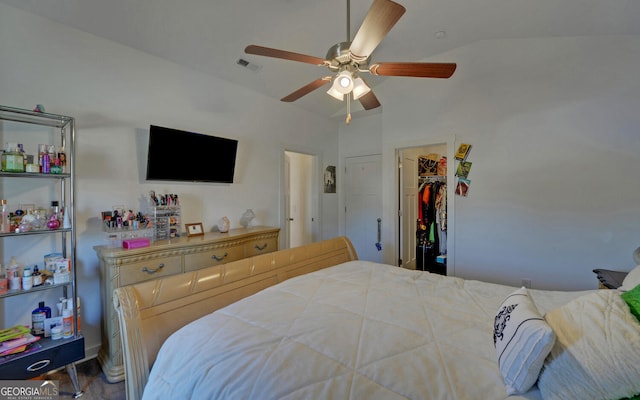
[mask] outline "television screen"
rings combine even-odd
[[[152,180],[233,183],[238,140],[236,140],[150,125],[146,180]]]

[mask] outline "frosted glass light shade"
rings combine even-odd
[[[332,85],[332,88],[341,93],[344,94],[350,93],[353,89],[354,85],[353,78],[350,72],[345,70],[340,72],[336,77]]]
[[[333,84],[328,91],[327,92],[327,93],[336,99],[342,101],[344,100],[344,95],[333,87]]]
[[[371,88],[364,82],[362,78],[358,77],[357,77],[354,82],[353,95],[353,99],[356,100],[371,91]]]

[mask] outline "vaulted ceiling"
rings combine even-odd
[[[324,58],[331,45],[347,40],[347,0],[45,0],[0,0],[1,2],[154,55],[243,86],[269,97],[279,99],[312,81],[329,74],[326,68],[290,61],[245,54],[243,49],[250,43]],[[640,35],[640,0],[491,0],[396,0],[408,10],[374,52],[371,59],[378,62],[406,61],[457,62],[446,58],[446,51],[486,39],[601,35]],[[299,107],[329,117],[343,114],[343,104],[319,89],[292,103],[283,103],[283,107]],[[351,0],[350,19],[351,37],[355,35],[373,0]],[[403,79],[429,79],[400,77],[386,78],[371,76],[366,79],[374,88],[384,80]],[[238,65],[238,59],[249,61],[249,68]],[[391,100],[380,97],[382,105]]]

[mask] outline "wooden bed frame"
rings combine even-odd
[[[120,332],[124,358],[126,394],[128,400],[141,399],[151,367],[163,342],[174,332],[184,325],[216,310],[284,280],[352,260],[357,260],[357,255],[350,241],[344,236],[312,244],[261,255],[191,272],[158,279],[115,289],[113,299],[120,325]]]

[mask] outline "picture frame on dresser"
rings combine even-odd
[[[185,224],[186,232],[188,237],[196,236],[200,236],[204,235],[204,232],[203,225],[200,221],[200,223],[191,223]]]

